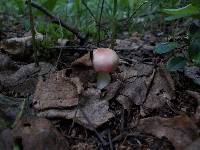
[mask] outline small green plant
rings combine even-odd
[[[186,66],[187,62],[193,63],[195,65],[200,65],[200,28],[198,28],[193,31],[194,32],[189,31],[188,36],[189,44],[185,46],[187,46],[187,55],[185,56],[174,56],[169,59],[166,65],[167,69],[170,71],[176,71],[182,69]],[[191,17],[193,22],[195,19],[200,18],[200,5],[199,0],[192,0],[191,3],[190,3],[183,7],[175,9],[165,9],[162,11],[168,15],[169,16],[165,19],[168,21],[169,21],[182,18]],[[179,44],[176,42],[168,42],[164,43],[160,43],[156,45],[155,50],[156,53],[161,54],[168,53],[174,50],[175,49],[179,48]]]

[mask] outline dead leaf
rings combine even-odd
[[[63,108],[77,106],[79,99],[79,95],[83,89],[82,84],[78,78],[72,78],[65,77],[65,70],[63,70],[56,73],[50,75],[46,80],[40,79],[38,82],[34,96],[33,102],[34,104],[34,108],[38,110],[53,108]]]
[[[16,37],[8,39],[2,42],[1,41],[1,45],[0,47],[10,54],[13,55],[20,55],[28,52],[25,52],[27,47],[30,47],[32,42],[32,35],[27,35],[23,37]],[[43,36],[41,33],[36,32],[36,37],[35,35],[36,41],[42,41],[44,37]]]
[[[147,89],[149,82],[147,82],[150,78],[150,76],[153,71],[153,67],[149,65],[143,64],[137,64],[132,68],[127,69],[129,70],[125,70],[121,73],[119,73],[120,78],[123,79],[124,85],[118,97],[117,96],[117,101],[123,105],[125,109],[130,109],[132,105],[132,104],[141,105],[144,103],[147,91]]]
[[[200,146],[200,138],[199,138],[193,142],[188,146],[183,150],[199,150]]]
[[[100,126],[106,122],[114,116],[111,112],[108,111],[109,108],[108,101],[100,99],[101,92],[99,90],[90,88],[83,92],[83,93],[80,100],[80,104],[79,108],[76,107],[72,109],[60,109],[55,107],[51,109],[46,110],[42,110],[36,115],[43,117],[52,118],[56,118],[58,117],[68,119],[73,119],[78,123],[89,129],[93,130],[92,125],[94,127],[96,128]],[[90,122],[87,121],[89,120]]]
[[[0,64],[0,71],[10,70],[14,70],[18,69],[18,67],[14,62],[9,56],[4,54],[0,54],[0,61],[1,59]]]
[[[192,67],[186,67],[184,68],[184,72],[185,76],[191,79],[192,79],[193,82],[199,85],[200,85],[200,71],[199,67],[195,66],[190,66]]]
[[[137,130],[143,132],[151,134],[156,136],[160,138],[165,137],[169,139],[172,143],[175,146],[176,150],[182,150],[187,146],[192,143],[192,141],[196,139],[198,136],[198,131],[197,127],[193,121],[188,117],[185,115],[181,115],[173,118],[167,118],[155,117],[151,117],[143,119],[141,119],[137,127]]]
[[[173,83],[170,83],[174,80],[172,80],[170,74],[166,72],[163,68],[159,68],[156,73],[149,92],[145,102],[144,105],[147,108],[154,109],[162,107],[165,104],[173,98],[174,94],[174,92],[175,88]],[[169,78],[171,79],[168,79]]]
[[[92,65],[91,58],[90,57],[90,53],[88,53],[84,55],[73,62],[72,61],[72,66],[82,66],[91,67]]]
[[[42,150],[46,149],[53,150],[57,149],[58,150],[68,149],[69,145],[66,139],[52,126],[51,122],[46,119],[42,118],[30,117],[26,117],[28,118],[23,118],[16,126],[14,129],[10,130],[5,130],[1,133],[0,137],[1,141],[4,146],[5,150],[12,150],[17,143],[20,146],[25,150],[35,150],[36,146],[38,150]]]
[[[8,74],[7,71],[5,74],[5,71],[1,72],[0,73],[0,87],[5,91],[14,91],[21,94],[22,95],[26,96],[34,93],[35,87],[37,83],[38,77],[39,76],[44,76],[52,72],[54,69],[52,65],[48,63],[40,62],[39,65],[39,67],[35,67],[35,64],[33,63],[26,65],[22,66],[17,70],[15,70]]]

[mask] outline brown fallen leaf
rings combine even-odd
[[[14,62],[8,55],[2,54],[0,52],[0,61],[1,59],[0,64],[0,73],[1,71],[10,70],[14,70],[18,69],[18,67]]]
[[[183,150],[199,150],[200,148],[200,138],[199,138],[193,142],[188,146]]]
[[[76,108],[66,109],[59,109],[59,106],[58,108],[42,110],[36,114],[38,115],[38,116],[50,118],[56,118],[58,117],[68,119],[74,119],[74,121],[87,128],[93,130],[93,127],[96,128],[100,126],[106,122],[114,116],[111,112],[108,111],[109,107],[108,101],[106,100],[101,100],[100,97],[101,93],[100,91],[96,89],[90,88],[83,92],[82,97],[80,100],[80,104],[79,108],[75,107]],[[89,120],[90,122],[87,121]]]
[[[79,94],[82,92],[83,88],[82,84],[79,79],[80,78],[71,78],[65,77],[65,70],[63,70],[56,73],[50,75],[46,80],[40,79],[38,82],[34,96],[33,102],[34,104],[34,108],[38,110],[53,108],[63,108],[77,106],[78,104],[79,98]]]
[[[32,38],[32,34],[31,36],[29,32],[28,34],[23,37],[16,37],[8,39],[0,43],[0,48],[4,49],[7,52],[12,55],[18,55],[26,53],[29,53],[27,52],[26,51],[26,47],[30,47],[31,46]],[[43,36],[41,33],[36,32],[36,37],[35,35],[36,41],[42,41],[44,37]]]
[[[42,150],[46,149],[53,150],[59,150],[68,149],[69,147],[68,141],[52,126],[51,122],[46,119],[42,118],[30,117],[31,116],[22,119],[12,130],[8,129],[5,130],[1,133],[0,138],[1,143],[3,146],[5,150],[12,150],[16,144],[21,147],[25,150],[35,150],[36,146],[38,150]]]
[[[188,117],[185,115],[180,115],[173,118],[167,118],[155,117],[151,117],[143,119],[141,119],[137,127],[137,129],[138,131],[148,133],[156,136],[160,138],[163,137],[165,137],[169,139],[172,143],[175,146],[176,150],[182,150],[187,146],[193,142],[198,136],[198,129],[194,122]]]
[[[166,70],[162,68],[158,68],[153,81],[152,82],[152,86],[150,88],[148,95],[144,104],[144,107],[151,109],[156,109],[161,107],[165,105],[164,104],[168,103],[174,96],[174,91],[175,89],[173,81],[169,73],[165,71]]]
[[[91,63],[90,53],[88,53],[84,55],[73,62],[72,61],[72,66],[81,66],[92,67],[92,61]]]
[[[144,103],[148,87],[148,84],[151,83],[146,81],[150,80],[150,75],[151,75],[153,71],[153,67],[149,65],[143,64],[137,64],[132,68],[127,69],[129,70],[125,70],[118,75],[123,82],[124,82],[124,86],[122,88],[118,97],[117,96],[117,101],[123,105],[125,109],[130,109],[132,106],[132,104],[138,105],[142,105]]]
[[[52,65],[48,63],[40,62],[39,65],[39,67],[35,67],[35,64],[33,63],[21,66],[18,70],[15,69],[8,72],[2,71],[0,73],[0,89],[2,89],[5,91],[13,91],[22,95],[26,96],[34,93],[35,88],[37,83],[38,77],[39,76],[45,76],[53,71],[54,69]]]

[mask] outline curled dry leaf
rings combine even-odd
[[[181,115],[173,118],[167,118],[155,117],[151,117],[143,119],[141,119],[137,127],[137,129],[138,131],[148,133],[156,136],[160,138],[165,137],[175,146],[176,150],[182,150],[187,146],[193,142],[198,136],[198,129],[194,122],[188,117],[185,115]]]
[[[73,62],[72,61],[72,66],[81,66],[92,67],[92,61],[91,63],[90,53],[88,53],[84,55]]]

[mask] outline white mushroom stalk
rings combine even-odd
[[[94,69],[97,73],[97,87],[98,89],[102,89],[104,88],[110,83],[111,79],[111,78],[109,73],[112,73],[118,67],[119,59],[119,58],[117,54],[114,50],[107,48],[98,48],[93,51],[93,65]]]

